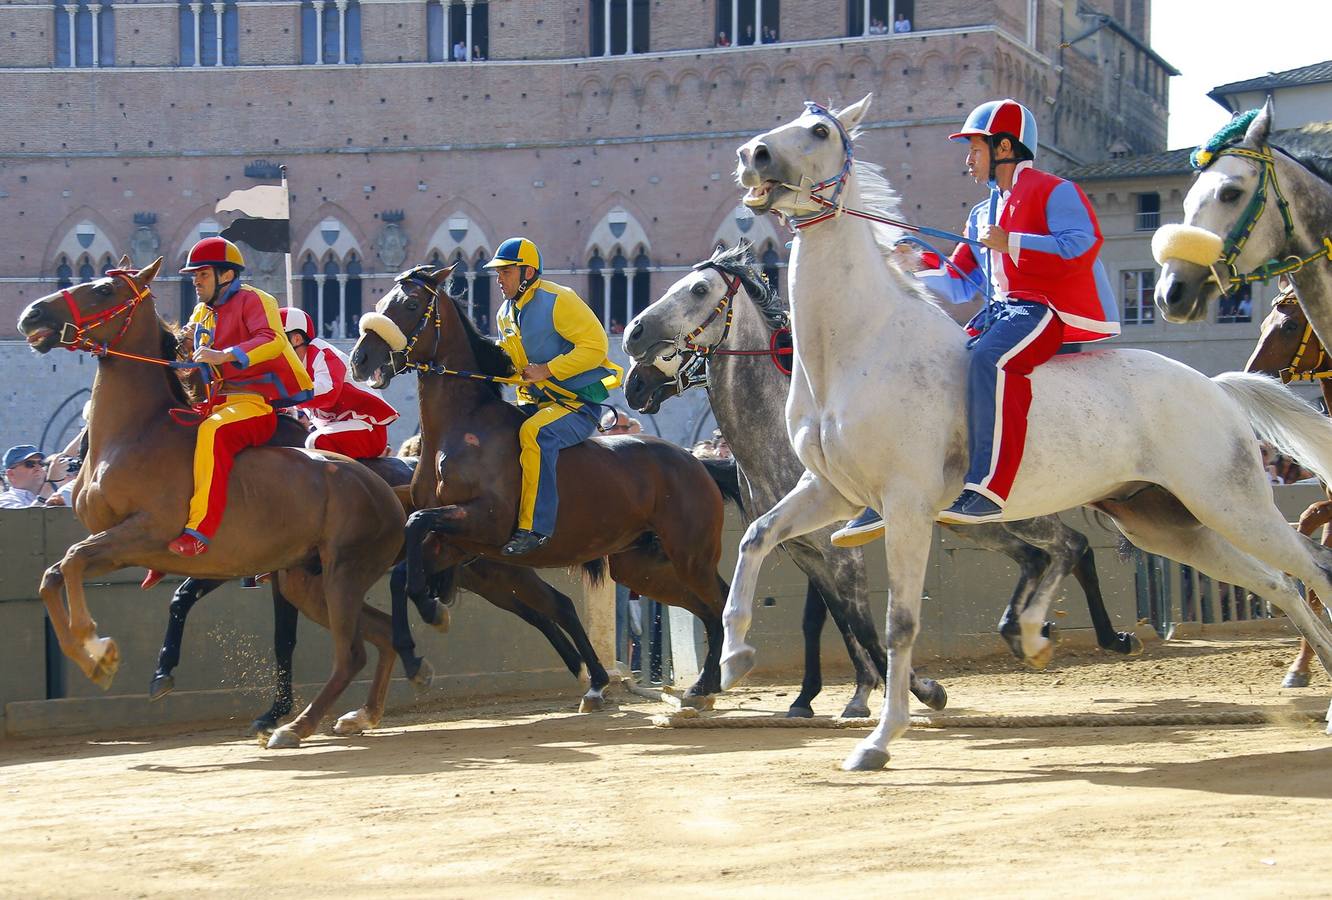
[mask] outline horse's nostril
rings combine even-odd
[[[632,329],[628,337],[631,342],[638,339],[642,336],[643,330],[643,324],[640,322]]]
[[[767,164],[770,160],[770,155],[767,147],[763,144],[759,144],[755,149],[753,156],[753,160],[755,164]]]
[[[1179,280],[1175,280],[1168,287],[1165,294],[1165,298],[1167,305],[1173,305],[1179,301],[1183,290],[1183,286]]]

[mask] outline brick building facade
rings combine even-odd
[[[884,166],[912,218],[943,227],[957,226],[978,191],[963,174],[962,153],[944,138],[977,102],[1004,95],[1024,101],[1038,116],[1044,164],[1057,169],[1165,147],[1167,64],[1147,48],[1148,0],[913,0],[560,0],[439,3],[435,0],[240,0],[236,2],[16,2],[0,7],[0,209],[8,226],[0,267],[0,315],[10,336],[18,310],[60,283],[102,270],[126,251],[141,263],[163,254],[172,273],[193,241],[230,221],[213,207],[226,193],[273,179],[278,163],[289,168],[296,299],[320,317],[328,334],[344,334],[403,267],[431,260],[463,262],[477,319],[488,325],[499,296],[478,266],[504,237],[523,232],[543,248],[548,275],[577,289],[609,322],[626,320],[718,242],[749,237],[775,271],[785,263],[785,241],[772,220],[755,220],[739,209],[733,177],[735,148],[755,132],[794,116],[805,98],[842,103],[875,93],[859,155]],[[733,23],[776,30],[776,42],[716,48],[717,33]],[[252,281],[283,294],[282,259],[254,253]],[[190,304],[187,283],[168,281],[157,289],[167,312]],[[910,33],[866,34],[866,22],[893,21],[899,12],[912,21]],[[462,63],[449,61],[470,34]]]

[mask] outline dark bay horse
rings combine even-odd
[[[520,489],[518,430],[524,414],[503,399],[495,382],[439,373],[443,370],[469,372],[500,380],[513,378],[513,363],[498,345],[482,336],[443,289],[452,268],[420,267],[399,275],[394,287],[363,320],[362,335],[351,355],[353,377],[380,389],[402,371],[418,370],[423,453],[410,489],[415,511],[407,526],[408,594],[415,596],[425,591],[424,539],[438,543],[440,568],[475,558],[504,559],[499,551],[514,529]],[[595,578],[601,575],[601,558],[609,556],[611,577],[635,591],[694,613],[704,623],[709,647],[699,680],[687,690],[684,703],[707,707],[718,690],[722,608],[727,586],[718,574],[723,509],[720,491],[703,465],[682,449],[653,437],[623,436],[593,439],[561,452],[558,472],[560,502],[556,532],[544,547],[520,559],[526,567],[582,566]]]
[[[362,603],[371,585],[392,563],[402,545],[403,507],[389,486],[365,467],[351,461],[286,448],[258,447],[239,454],[233,468],[226,515],[209,553],[193,558],[176,557],[165,545],[178,532],[193,489],[194,429],[176,422],[171,411],[187,412],[187,399],[167,362],[175,357],[177,338],[158,318],[149,287],[162,262],[160,258],[141,272],[121,270],[33,301],[23,312],[17,326],[35,352],[46,353],[60,346],[96,351],[100,358],[92,390],[88,454],[75,482],[74,512],[92,536],[75,544],[43,576],[40,592],[63,653],[93,682],[108,688],[119,666],[119,651],[114,639],[100,637],[86,604],[84,578],[136,565],[194,577],[231,579],[259,572],[276,572],[282,594],[332,631],[334,648],[333,671],[321,691],[294,721],[274,731],[269,747],[294,747],[312,732],[367,660],[363,641],[369,639],[381,649],[367,707],[350,715],[358,719],[378,718],[393,664],[390,617]]]
[[[764,513],[796,485],[804,469],[790,445],[783,412],[790,381],[766,351],[778,347],[773,336],[787,325],[787,307],[754,265],[744,245],[719,251],[695,268],[627,326],[623,345],[635,362],[626,383],[626,397],[639,411],[654,412],[667,398],[700,381],[706,385],[712,408],[743,473],[748,520]],[[981,546],[1004,553],[1020,566],[1021,578],[999,625],[999,632],[1018,659],[1023,659],[1018,618],[1047,573],[1061,578],[1071,570],[1084,589],[1100,647],[1130,656],[1141,652],[1141,643],[1131,632],[1115,632],[1104,606],[1091,548],[1084,536],[1052,516],[1027,522],[947,528]],[[783,545],[809,578],[841,630],[857,672],[857,694],[845,715],[868,715],[864,703],[885,672],[886,654],[871,616],[862,549],[834,548],[827,528],[789,541]],[[806,680],[792,710],[802,716],[818,689],[818,638],[823,619],[806,609]],[[1039,668],[1050,659],[1025,660]],[[912,685],[918,700],[934,705]],[[1043,633],[1049,638],[1053,623],[1046,623]],[[741,292],[749,302],[733,302]]]
[[[1281,292],[1273,302],[1271,311],[1263,322],[1259,340],[1246,365],[1245,371],[1278,376],[1286,383],[1302,381],[1316,382],[1321,388],[1325,410],[1332,411],[1332,363],[1293,290]],[[1322,545],[1332,548],[1332,492],[1328,499],[1311,504],[1300,517],[1298,527],[1301,534],[1310,535],[1319,527],[1323,528]],[[1288,688],[1308,687],[1310,680],[1314,649],[1305,638],[1301,638],[1300,650],[1284,677],[1282,686]],[[1321,612],[1324,605],[1312,589],[1306,589],[1308,601],[1315,612]]]

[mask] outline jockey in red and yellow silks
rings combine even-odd
[[[308,313],[297,307],[284,307],[281,311],[283,329],[313,383],[313,396],[298,406],[309,414],[313,428],[306,441],[306,447],[340,453],[358,460],[383,456],[388,446],[387,426],[399,418],[399,412],[376,393],[360,386],[348,377],[348,359],[336,347],[320,338]]]
[[[591,436],[598,428],[597,406],[619,382],[621,371],[607,356],[609,342],[605,329],[587,304],[571,289],[541,279],[541,258],[536,246],[527,238],[512,238],[503,242],[485,268],[494,268],[505,301],[497,314],[499,341],[526,382],[518,391],[519,407],[529,416],[519,429],[522,484],[516,531],[501,550],[506,555],[523,555],[543,546],[555,530],[558,504],[556,465],[559,451]]]
[[[236,246],[222,237],[204,238],[195,245],[182,272],[193,275],[199,301],[189,321],[195,336],[194,360],[215,366],[220,383],[211,412],[199,425],[194,461],[194,490],[183,534],[169,543],[169,550],[184,557],[205,553],[225,510],[229,476],[235,454],[245,447],[261,445],[271,438],[276,428],[275,407],[294,405],[312,397],[312,381],[284,334],[277,301],[268,294],[238,281],[245,264]]]

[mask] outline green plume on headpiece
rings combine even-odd
[[[1204,144],[1193,151],[1190,157],[1192,167],[1199,170],[1205,169],[1215,158],[1217,152],[1242,138],[1252,122],[1258,115],[1260,110],[1255,109],[1236,115]]]

